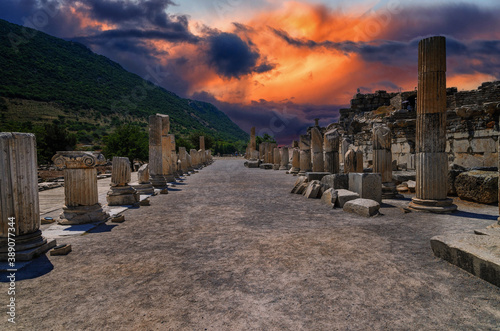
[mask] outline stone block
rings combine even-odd
[[[332,174],[334,175],[329,175],[325,176],[321,179],[321,183],[325,190],[330,188],[337,189],[348,189],[348,186],[349,178],[348,174]]]
[[[322,180],[322,178],[331,174],[328,172],[306,172],[306,176],[309,181],[317,180],[320,181]]]
[[[409,180],[415,180],[416,178],[416,172],[414,171],[393,171],[392,176],[393,181],[397,183],[400,183],[405,182]]]
[[[416,182],[412,180],[408,180],[406,183],[408,188],[411,193],[414,193],[416,188]]]
[[[332,208],[335,206],[335,203],[337,199],[337,192],[335,189],[331,188],[330,188],[325,191],[324,192],[321,198],[321,201],[328,206]]]
[[[322,188],[319,181],[315,180],[311,182],[310,182],[307,187],[304,193],[304,195],[306,198],[317,199],[321,197],[322,189]]]
[[[360,216],[369,217],[379,214],[380,204],[374,200],[368,199],[359,198],[357,199],[351,200],[345,203],[343,207],[343,211],[352,213],[360,215]]]
[[[438,236],[431,238],[431,248],[436,256],[445,260],[488,282],[500,287],[500,247],[498,243],[500,239],[499,235],[493,235],[485,233],[481,235],[473,234],[457,234]]]
[[[479,154],[459,153],[455,153],[455,156],[454,163],[464,167],[467,168],[481,167],[484,163],[484,159],[483,155]]]
[[[337,189],[337,199],[334,206],[338,207],[343,208],[344,204],[349,201],[352,200],[360,198],[359,194],[348,190],[343,189],[339,189],[338,191]]]
[[[255,160],[255,161],[250,160],[245,162],[244,161],[244,166],[248,167],[249,168],[259,168],[260,164],[260,161],[259,160]]]
[[[469,147],[471,147],[468,139],[455,139],[453,142],[453,152],[456,153],[466,153],[469,151]]]
[[[296,181],[292,190],[291,189],[291,193],[297,193],[297,192],[299,188],[303,183],[307,183],[308,181],[306,176],[299,176]]]
[[[487,137],[483,138],[476,138],[471,141],[470,144],[473,153],[495,152],[497,143],[492,137]]]
[[[470,200],[477,202],[486,204],[498,202],[498,172],[490,171],[471,170],[473,171],[464,172],[457,176],[455,182],[455,186],[457,194],[461,199]]]
[[[359,194],[361,198],[374,200],[380,203],[382,199],[382,188],[381,175],[378,173],[349,173],[349,190],[355,192]]]

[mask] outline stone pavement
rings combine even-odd
[[[189,177],[166,195],[151,197],[151,206],[125,211],[126,221],[120,224],[102,224],[86,235],[69,237],[58,243],[70,243],[74,249],[68,256],[44,256],[37,259],[18,276],[16,297],[17,307],[17,328],[25,330],[379,330],[498,330],[500,318],[500,289],[434,256],[430,246],[430,238],[436,235],[459,233],[485,227],[497,219],[497,207],[459,203],[459,212],[451,215],[405,213],[397,206],[406,206],[410,200],[385,200],[379,217],[365,218],[327,207],[320,201],[289,193],[296,178],[281,171],[250,169],[243,166],[244,160],[221,160]],[[7,302],[7,283],[0,285],[0,302]],[[7,317],[2,317],[0,329],[5,325]]]

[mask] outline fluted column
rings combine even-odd
[[[281,148],[281,159],[280,166],[279,170],[288,170],[289,156],[289,150],[287,146]]]
[[[40,228],[40,218],[38,188],[36,142],[34,134],[0,132],[0,237],[0,261],[9,261],[9,236],[11,243],[15,243],[15,260],[10,262],[29,260],[35,256],[45,252],[56,244],[54,240],[48,241],[43,237]]]
[[[418,84],[417,107],[416,144],[416,194],[409,207],[416,210],[442,213],[455,211],[457,207],[452,203],[452,199],[447,199],[448,158],[445,151],[446,145],[446,41],[444,37],[431,37],[419,41],[418,58]]]
[[[97,173],[95,166],[100,164],[104,164],[105,160],[102,154],[93,152],[73,151],[60,151],[52,159],[56,167],[64,168],[65,206],[58,222],[61,224],[80,224],[106,220],[110,216],[103,211],[101,204],[98,202]]]
[[[392,179],[392,154],[391,150],[392,142],[392,134],[390,128],[384,124],[374,124],[373,129],[373,173],[381,173],[382,187],[382,198],[392,198],[396,196],[396,186]]]
[[[311,167],[311,137],[308,135],[300,135],[299,145],[300,151],[300,170],[298,174],[301,176],[305,175],[306,172],[310,172],[312,170]]]
[[[295,175],[299,173],[300,169],[300,149],[298,148],[293,148],[292,151],[292,167],[290,171],[291,174]]]
[[[325,154],[324,167],[324,171],[329,172],[333,174],[337,174],[340,172],[339,161],[339,140],[340,136],[337,129],[333,129],[325,133],[324,138],[324,150]]]
[[[111,187],[107,194],[107,201],[109,206],[124,205],[135,205],[139,200],[139,196],[134,188],[129,185],[131,178],[131,165],[129,159],[126,157],[113,157],[112,164],[112,173],[110,186]]]
[[[319,128],[315,126],[315,127],[311,128],[311,148],[312,170],[314,172],[323,172],[324,170],[323,144],[323,138]]]

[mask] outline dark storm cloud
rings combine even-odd
[[[254,72],[261,73],[274,69],[275,65],[268,63],[257,64],[260,57],[259,51],[243,40],[237,34],[223,32],[210,35],[206,40],[208,44],[207,54],[209,64],[213,66],[218,74],[227,78],[237,78]]]

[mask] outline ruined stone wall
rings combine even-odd
[[[458,92],[456,88],[447,89],[447,151],[449,159],[449,164],[456,164],[467,168],[478,167],[498,167],[498,156],[497,145],[499,125],[498,120],[500,113],[500,81],[482,84],[477,90]],[[359,108],[352,109],[342,109],[339,122],[343,127],[346,135],[352,139],[354,145],[360,147],[364,155],[364,167],[369,167],[373,159],[372,146],[372,123],[377,122],[386,123],[392,130],[393,135],[392,144],[393,158],[401,168],[415,169],[415,162],[414,151],[415,145],[416,111],[412,110],[401,109],[402,102],[415,97],[416,92],[412,91],[394,95],[385,106],[392,106],[391,110],[384,113],[376,110],[360,112]],[[364,100],[357,95],[355,100]]]

